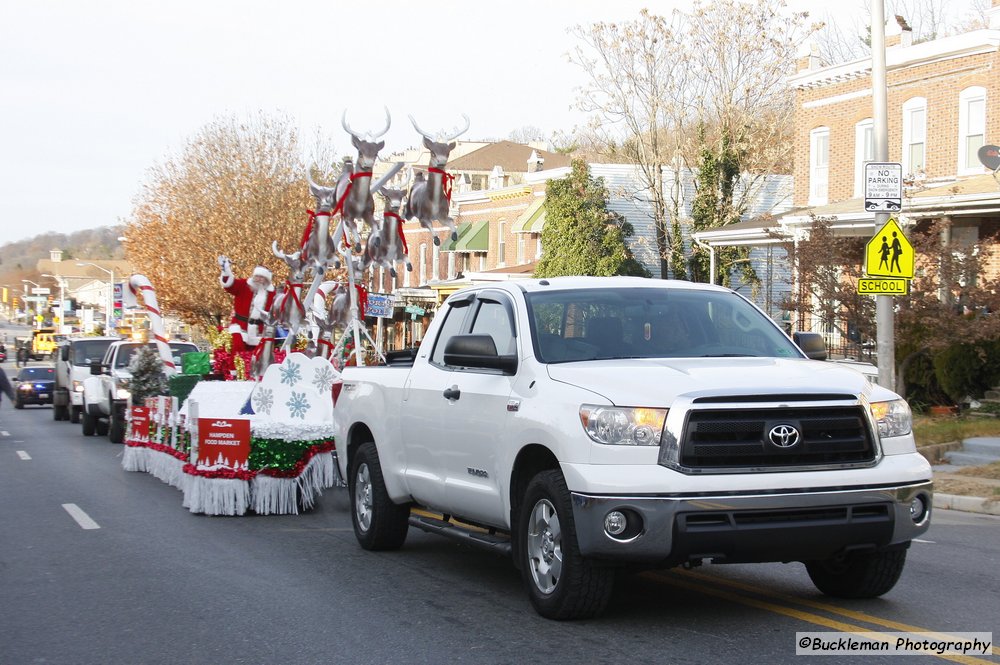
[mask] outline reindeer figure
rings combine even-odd
[[[311,310],[308,315],[310,323],[310,337],[306,351],[307,355],[325,357],[330,357],[333,347],[332,339],[335,322],[327,322],[327,316],[326,299],[328,295],[333,294],[339,286],[339,282],[333,281],[327,281],[320,285],[313,299]]]
[[[413,117],[409,116],[412,125],[423,138],[423,144],[430,152],[430,158],[427,179],[416,178],[410,190],[403,216],[407,220],[417,219],[423,227],[433,234],[433,221],[439,221],[450,229],[452,240],[457,240],[457,230],[455,222],[449,215],[452,181],[454,177],[446,173],[445,169],[451,150],[455,149],[456,143],[452,141],[469,129],[470,123],[468,116],[463,114],[465,121],[465,127],[447,136],[440,133],[435,141],[429,134],[420,129]],[[440,240],[435,234],[433,241],[435,245],[440,245]]]
[[[383,215],[383,220],[380,232],[369,237],[366,255],[366,261],[362,269],[366,271],[370,264],[374,264],[388,269],[394,279],[397,275],[395,263],[405,263],[407,271],[412,271],[412,265],[408,257],[408,250],[403,232],[403,219],[399,213],[406,191],[402,189],[391,189],[380,186],[379,193],[385,200]],[[373,237],[380,240],[373,243]]]
[[[302,258],[308,261],[313,268],[315,272],[322,274],[331,261],[335,267],[339,267],[340,263],[334,240],[330,233],[330,222],[337,199],[337,187],[325,187],[317,184],[311,179],[311,174],[307,169],[307,176],[310,192],[316,201],[316,210],[310,221],[310,226],[306,233],[304,245],[302,249]]]
[[[342,116],[342,127],[352,138],[352,144],[358,151],[356,166],[346,161],[337,185],[337,199],[341,216],[340,224],[353,233],[354,251],[358,252],[362,249],[357,228],[357,220],[363,220],[368,226],[371,233],[375,233],[379,227],[374,216],[374,203],[370,188],[373,168],[379,151],[384,147],[384,141],[374,142],[388,131],[391,121],[388,109],[385,109],[386,122],[385,127],[378,133],[366,133],[363,138],[348,125],[345,110]],[[335,234],[334,240],[340,241]]]
[[[275,241],[271,245],[274,255],[284,261],[289,269],[289,275],[284,286],[278,287],[270,312],[271,322],[280,323],[288,330],[288,336],[284,343],[283,348],[286,352],[291,349],[300,326],[306,318],[306,310],[302,303],[302,282],[308,263],[303,259],[301,250],[289,255],[282,252]]]

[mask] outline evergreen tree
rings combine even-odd
[[[692,205],[691,233],[720,227],[739,222],[742,211],[734,198],[736,184],[740,176],[740,165],[743,160],[739,147],[729,134],[723,134],[718,147],[709,146],[705,140],[704,126],[699,132],[699,139],[702,145],[699,158],[698,174],[696,178],[696,195]],[[745,247],[723,247],[715,249],[716,265],[715,283],[730,286],[733,270],[738,268],[743,281],[756,291],[761,282],[749,260],[749,250]],[[710,283],[710,258],[707,250],[693,245],[690,261],[690,274],[693,281]]]
[[[628,275],[649,277],[649,273],[633,256],[625,241],[633,234],[633,227],[620,215],[607,209],[608,192],[602,180],[593,178],[583,160],[573,160],[570,175],[563,179],[550,181],[546,190],[545,210],[546,220],[542,233],[544,253],[534,273],[534,277],[549,277],[563,275],[584,275],[597,276]]]
[[[139,348],[129,364],[129,370],[132,376],[130,383],[130,388],[133,404],[142,405],[147,397],[162,395],[167,393],[167,383],[163,368],[163,364],[156,349],[151,346],[145,345]]]

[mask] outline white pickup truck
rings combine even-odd
[[[56,386],[54,394],[53,416],[55,420],[68,420],[75,424],[80,422],[83,409],[83,383],[90,374],[92,361],[100,361],[111,344],[121,338],[115,337],[81,337],[67,340],[60,345],[56,362]]]
[[[907,402],[852,369],[812,359],[826,357],[821,338],[804,333],[797,346],[758,308],[731,290],[706,285],[645,279],[572,277],[497,283],[459,291],[446,300],[415,355],[391,356],[388,366],[346,368],[335,414],[340,467],[348,481],[355,535],[366,550],[402,547],[409,525],[511,553],[536,611],[549,618],[592,617],[606,608],[617,568],[689,566],[703,562],[804,562],[812,580],[823,593],[845,597],[875,597],[892,589],[902,572],[908,544],[929,527],[932,492],[930,465],[916,452]]]
[[[101,435],[107,434],[111,442],[121,444],[124,440],[126,428],[125,411],[130,395],[129,385],[131,378],[129,366],[137,350],[144,345],[155,348],[155,344],[128,340],[115,341],[108,347],[102,359],[92,362],[90,375],[83,382],[82,432],[84,436]],[[197,346],[191,343],[174,341],[169,343],[175,364],[179,367],[183,353],[199,351]]]

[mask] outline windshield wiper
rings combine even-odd
[[[704,358],[717,357],[759,357],[754,354],[734,353],[724,353],[720,354],[707,354],[700,356]]]

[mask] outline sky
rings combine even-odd
[[[319,131],[332,138],[338,155],[349,152],[349,140],[340,127],[341,113],[347,108],[350,125],[361,131],[382,126],[384,105],[394,118],[382,155],[417,144],[419,138],[405,117],[411,113],[428,132],[459,126],[463,112],[471,117],[471,127],[464,139],[503,138],[523,126],[568,131],[586,119],[571,107],[585,74],[565,57],[579,42],[567,30],[578,24],[635,19],[643,6],[665,15],[672,8],[690,9],[687,0],[479,0],[463,2],[448,0],[368,0],[361,2],[294,0],[173,0],[169,2],[102,0],[0,0],[0,245],[51,231],[67,232],[115,224],[127,218],[151,166],[178,155],[187,140],[215,118],[263,112],[290,116],[304,139]],[[866,13],[862,0],[790,0],[790,7],[833,19]]]

